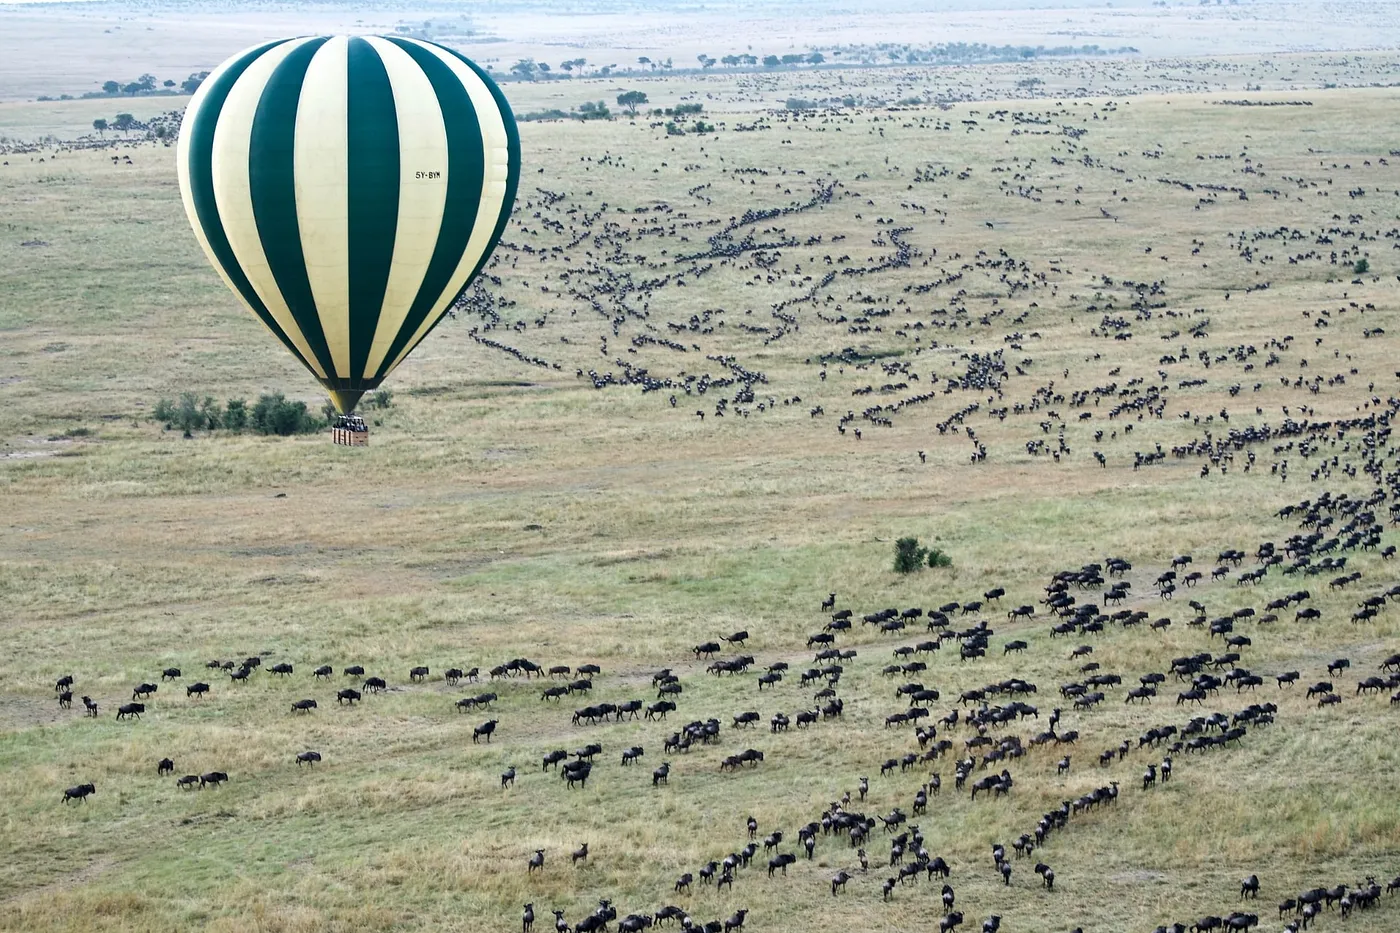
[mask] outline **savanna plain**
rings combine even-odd
[[[844,810],[909,816],[930,855],[946,859],[967,930],[996,914],[1004,931],[1138,931],[1246,910],[1267,930],[1285,926],[1274,905],[1314,887],[1384,885],[1400,871],[1395,688],[1358,690],[1400,647],[1393,562],[1400,285],[1400,91],[1376,85],[1394,63],[1380,54],[732,75],[507,85],[518,114],[643,87],[651,99],[635,117],[522,122],[523,176],[512,224],[481,282],[393,377],[365,449],[333,447],[326,433],[287,438],[172,428],[151,414],[161,399],[287,395],[320,410],[316,386],[224,289],[187,230],[169,144],[114,132],[80,144],[101,101],[0,104],[0,520],[0,929],[15,930],[515,931],[529,902],[540,924],[580,922],[606,897],[623,917],[677,904],[699,924],[746,911],[748,931],[929,930],[945,917],[937,880],[896,884],[883,822],[865,840],[867,871],[843,833],[818,834],[809,860],[797,833],[868,779]],[[776,732],[769,720],[825,704],[808,640],[845,608],[838,716]],[[1132,566],[1105,584],[1067,587],[1108,621],[1059,638],[1047,588],[1055,574],[1113,558]],[[748,816],[798,861],[770,878],[764,848],[728,887],[675,881],[746,846]],[[1056,808],[1113,782],[1117,802],[1076,810],[1003,880],[991,858]],[[653,675],[669,667],[683,688],[666,720],[572,724],[575,708],[657,699]],[[1020,700],[1039,714],[978,729],[938,723],[946,754],[882,773],[886,760],[926,752],[914,729]],[[1174,660],[1231,651],[1256,688],[1232,680],[1182,704]],[[1193,717],[1277,706],[1228,745],[1172,752]],[[598,664],[591,693],[541,700],[557,679],[487,673],[516,657],[548,666]],[[1378,933],[1400,927],[1400,906],[1386,894],[1369,908],[1323,908],[1315,929]],[[569,789],[542,757],[602,745],[586,786]],[[949,556],[952,565],[894,573],[895,540],[911,536]],[[754,657],[746,673],[713,675],[694,647],[743,630],[716,658]],[[335,702],[353,664],[389,686],[349,707]],[[927,720],[897,724],[911,680],[940,691]],[[1008,770],[1008,793],[953,788],[957,760],[970,754],[971,782]],[[1060,693],[1093,673],[1121,675],[1095,706]],[[997,90],[983,100],[910,99],[935,82]],[[666,751],[672,732],[714,717],[718,741]],[[56,703],[61,675],[100,706],[95,719]],[[159,684],[139,721],[114,718],[136,683]],[[1015,678],[1038,690],[959,703],[960,694]],[[1207,71],[1229,89],[1170,92],[1161,82]],[[886,608],[925,610],[900,631],[860,621]],[[990,630],[985,657],[961,658],[959,648],[980,621]],[[261,657],[245,684],[206,664]],[[224,786],[184,790],[175,776],[226,771]],[[1025,751],[981,767],[982,754],[1013,738]],[[1166,674],[1154,699],[1126,700],[1150,673]],[[1144,788],[1143,773],[1169,755],[1173,777]],[[494,691],[490,710],[459,712],[457,699]],[[447,668],[480,668],[480,684],[445,682]],[[757,767],[720,765],[749,747],[764,753]],[[1183,730],[1160,745],[1137,740],[1162,724]],[[915,814],[915,795],[938,774],[942,788]],[[96,794],[64,804],[63,789],[88,781]],[[846,100],[889,84],[884,106]],[[758,675],[784,662],[785,677],[760,691]],[[927,616],[950,602],[945,639]],[[138,99],[141,121],[174,105]],[[1114,579],[1131,583],[1124,600],[1105,605]],[[1261,880],[1258,901],[1239,897],[1246,876]],[[683,120],[648,112],[701,103]],[[1331,680],[1334,705],[1305,692]],[[1287,542],[1317,532],[1311,556]],[[498,719],[489,745],[473,728]],[[885,673],[918,658],[926,671]],[[1031,868],[1053,867],[1053,891]]]

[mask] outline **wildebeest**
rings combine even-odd
[[[275,665],[268,669],[270,673],[286,676],[294,673],[294,669],[292,664],[283,662]]]
[[[162,680],[168,680],[179,679],[182,675],[181,669],[172,667],[164,670],[162,674]]]
[[[317,708],[317,702],[313,699],[302,699],[291,704],[291,712],[308,712]]]
[[[158,763],[158,776],[163,776],[167,774],[173,773],[174,765],[173,760],[167,757],[161,759]]]
[[[211,771],[200,776],[199,781],[201,789],[208,785],[218,787],[229,779],[226,773],[219,771]]]
[[[476,744],[481,736],[485,736],[489,745],[492,735],[496,728],[498,721],[493,719],[481,724],[473,729],[473,743]]]
[[[365,679],[362,684],[362,689],[371,692],[382,692],[387,690],[387,685],[384,679],[376,676],[372,676]]]
[[[141,713],[145,712],[145,704],[133,702],[119,706],[116,718],[121,720],[129,716],[139,719]]]
[[[527,874],[536,870],[542,870],[544,865],[544,849],[537,849],[529,859],[527,865]]]
[[[325,677],[330,677],[333,673],[333,668],[329,665],[324,665],[317,668],[313,671],[313,676],[318,679]]]
[[[670,766],[670,762],[663,762],[661,766],[653,770],[653,786],[668,784]]]
[[[585,841],[580,848],[571,853],[571,863],[576,864],[580,861],[586,860],[589,854],[589,844]]]
[[[85,708],[86,714],[95,718],[98,714],[99,710],[99,705],[88,696],[84,695],[82,699]]]
[[[148,698],[158,690],[157,685],[149,683],[141,683],[133,689],[132,697],[133,701],[142,698]]]
[[[422,682],[428,677],[430,672],[428,666],[416,666],[411,669],[410,674],[410,680],[413,682]]]
[[[338,691],[337,696],[338,704],[347,704],[352,705],[357,701],[361,699],[361,693],[351,688],[346,688]]]
[[[314,767],[314,764],[322,760],[320,753],[315,751],[308,750],[297,754],[296,759],[299,768],[302,764],[307,764]]]
[[[76,800],[80,802],[85,802],[86,798],[95,792],[95,785],[92,783],[85,783],[72,787],[68,788],[64,791],[62,802],[66,803],[71,800]]]
[[[206,683],[198,682],[187,686],[187,697],[200,697],[209,692],[210,686]]]

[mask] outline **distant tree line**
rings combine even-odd
[[[148,73],[133,80],[123,81],[109,79],[102,84],[101,90],[84,93],[80,98],[87,99],[107,97],[169,96],[192,95],[209,75],[208,70],[191,74],[181,82],[171,79],[160,80]],[[56,98],[49,96],[41,96],[37,99],[41,101],[75,99],[72,94],[63,94]]]
[[[706,53],[697,55],[699,71],[709,71],[720,65],[732,70],[751,69],[773,70],[822,66],[871,67],[916,64],[960,64],[1019,61],[1056,57],[1086,57],[1137,54],[1139,49],[1129,46],[1110,49],[1093,44],[1078,46],[994,46],[983,43],[957,42],[924,46],[895,43],[839,46],[796,53],[757,55],[749,53],[723,55],[717,58]],[[504,78],[512,80],[533,81],[588,76],[632,75],[672,71],[675,67],[671,58],[660,60],[641,55],[634,64],[590,65],[584,57],[565,61],[556,68],[532,58],[519,60],[507,69]]]

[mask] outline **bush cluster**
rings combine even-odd
[[[153,409],[153,417],[164,424],[167,430],[180,429],[185,437],[193,437],[196,431],[226,430],[231,433],[251,432],[266,435],[290,436],[315,432],[327,426],[327,418],[313,413],[304,401],[288,400],[282,393],[266,394],[250,405],[245,399],[230,399],[222,405],[211,396],[199,397],[195,392],[185,392],[176,400],[162,398]],[[378,409],[391,405],[391,393],[387,390],[381,390],[368,397],[367,404]]]
[[[927,548],[920,546],[918,539],[914,537],[906,537],[897,540],[894,570],[899,573],[911,573],[925,566],[933,568],[947,567],[952,565],[952,558],[941,549],[936,547]]]

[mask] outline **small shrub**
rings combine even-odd
[[[934,547],[928,550],[927,555],[927,565],[931,568],[942,568],[952,566],[952,558],[940,548]]]
[[[392,398],[393,394],[391,390],[382,388],[374,391],[369,397],[367,401],[367,407],[378,409],[386,409],[392,405]]]
[[[167,430],[171,428],[175,419],[175,407],[171,399],[161,398],[154,407],[152,413],[154,419],[165,424]]]
[[[242,399],[229,399],[226,404],[223,419],[223,425],[226,429],[239,434],[247,427],[248,419],[248,410],[246,401]]]
[[[1368,273],[1370,268],[1368,259],[1363,258],[1356,261],[1353,267],[1354,274],[1361,275]]]
[[[920,568],[924,562],[927,550],[919,546],[918,538],[913,537],[897,539],[894,569],[897,573],[910,573]]]
[[[285,436],[315,432],[324,424],[309,412],[305,402],[288,400],[280,393],[269,395],[262,395],[252,409],[250,421],[254,429],[262,434]]]

